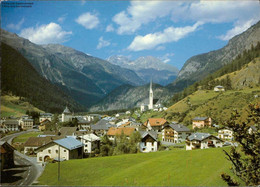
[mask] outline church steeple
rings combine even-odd
[[[149,97],[149,104],[148,108],[151,109],[153,109],[153,96],[152,83],[152,77],[150,83]]]

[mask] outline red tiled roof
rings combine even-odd
[[[165,124],[166,123],[168,122],[164,119],[162,118],[149,118],[148,121],[147,120],[144,124],[146,127],[148,123],[149,122],[151,126],[161,126]]]
[[[123,132],[126,136],[130,136],[135,130],[135,128],[131,127],[117,127],[119,128],[115,127],[111,127],[111,129],[110,127],[107,133],[107,135],[114,136],[118,134],[119,135]]]

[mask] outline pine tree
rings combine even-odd
[[[233,130],[234,134],[234,140],[240,144],[237,148],[231,147],[230,153],[224,150],[228,160],[232,162],[234,174],[238,176],[248,186],[260,185],[260,155],[259,157],[260,149],[260,131],[259,127],[260,123],[260,104],[254,104],[256,105],[249,104],[249,114],[246,122],[239,122],[239,115],[237,111],[235,111],[231,118],[231,120],[226,124],[229,128]],[[233,186],[235,185],[239,185],[239,183],[226,174],[224,172],[221,176],[223,180],[227,182],[228,184]],[[251,126],[254,126],[255,131],[250,131]]]

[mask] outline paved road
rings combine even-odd
[[[44,168],[39,164],[37,164],[36,157],[29,157],[15,150],[14,154],[15,166],[16,164],[15,168],[12,168],[6,171],[6,176],[3,176],[9,178],[6,180],[3,179],[3,181],[2,185],[26,185],[24,186],[32,185],[36,179],[40,176]],[[10,145],[11,143],[13,138],[17,137],[18,136],[36,130],[28,130],[30,131],[25,131],[6,136],[1,139],[3,141],[7,141]]]

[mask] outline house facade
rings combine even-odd
[[[85,134],[77,137],[77,139],[82,143],[84,144],[84,148],[83,149],[84,153],[92,153],[94,150],[99,148],[100,144],[100,137],[96,136],[96,135],[92,133],[90,134]]]
[[[212,119],[209,117],[195,117],[192,121],[192,128],[195,129],[193,128],[198,128],[211,127],[212,123]]]
[[[2,122],[3,127],[8,131],[19,131],[19,121],[17,120],[6,120]]]
[[[78,159],[83,157],[83,147],[84,145],[79,141],[74,138],[70,137],[66,137],[68,138],[58,139],[60,140],[55,140],[47,144],[42,146],[35,150],[37,153],[37,162],[45,162],[49,160],[47,159],[53,159],[59,161],[63,160]]]
[[[223,141],[220,139],[210,134],[206,133],[195,133],[187,137],[186,142],[186,150],[202,149],[218,147],[222,147],[223,145]]]
[[[22,130],[26,130],[33,129],[34,120],[32,119],[24,119],[20,120],[20,125]]]
[[[40,113],[39,121],[40,123],[45,120],[48,119],[46,120],[52,121],[53,114],[49,113]]]
[[[140,151],[145,153],[150,152],[156,152],[158,148],[157,133],[158,132],[152,131],[140,131],[141,138],[141,142],[139,143]]]
[[[220,139],[227,140],[233,140],[233,131],[228,129],[222,129],[218,131],[218,136]]]
[[[225,91],[224,87],[220,85],[216,86],[215,85],[214,90],[215,92],[224,91]]]
[[[162,141],[175,143],[179,143],[185,141],[187,137],[191,135],[191,133],[190,129],[185,126],[184,126],[180,124],[169,124],[164,127],[162,131]]]
[[[52,124],[50,123],[52,122],[48,119],[43,119],[45,120],[41,121],[39,126],[38,127],[40,131],[44,131],[48,129],[48,125]]]

